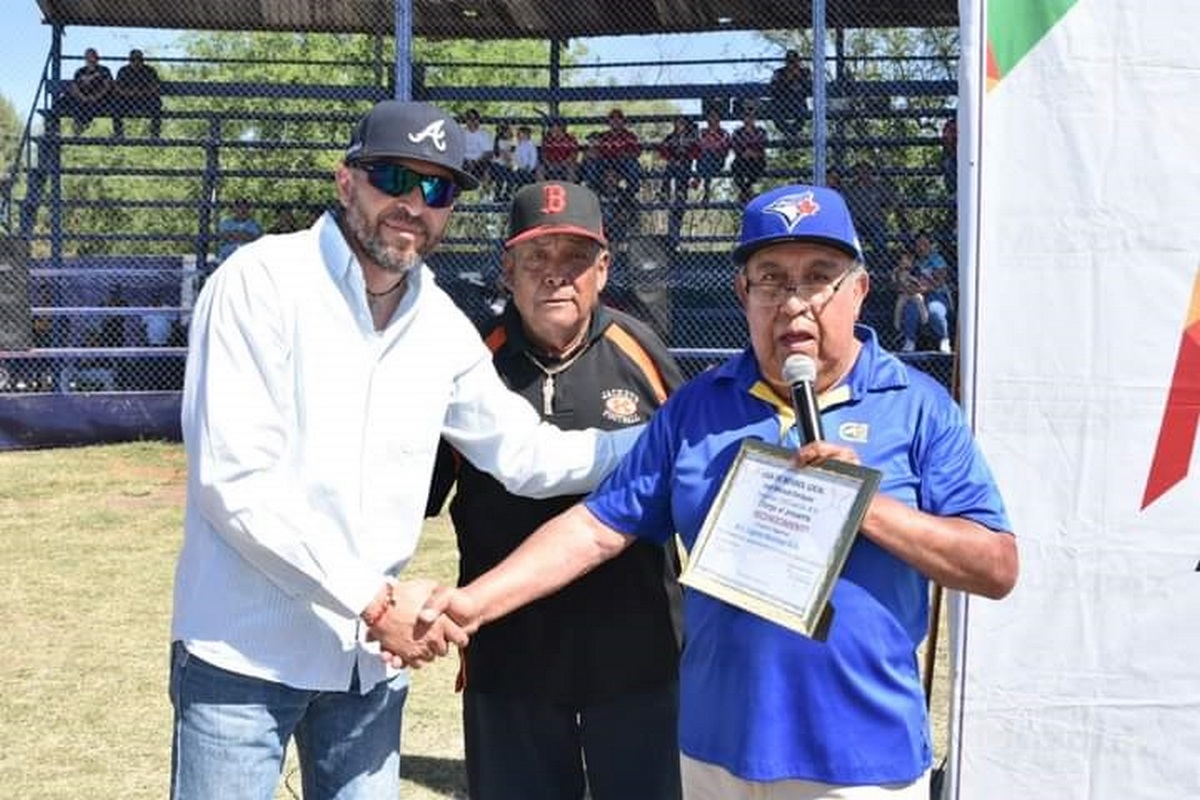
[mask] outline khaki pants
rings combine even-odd
[[[690,758],[681,754],[681,769],[684,800],[929,800],[929,771],[911,783],[876,786],[838,786],[800,780],[785,780],[766,782],[749,781],[736,777],[722,767]]]

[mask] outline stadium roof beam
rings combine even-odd
[[[597,0],[565,4],[558,0],[413,0],[414,34],[428,38],[483,39],[506,38],[544,38],[565,39],[590,36],[731,30],[766,30],[796,28],[798,22],[811,19],[811,0]],[[353,2],[315,2],[311,0],[205,0],[189,3],[164,3],[159,0],[37,0],[47,23],[68,26],[135,27],[202,30],[301,31],[374,34],[393,29],[396,0],[357,0]],[[957,0],[843,0],[828,6],[828,25],[832,28],[884,27],[952,27],[958,25]]]

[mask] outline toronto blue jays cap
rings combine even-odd
[[[733,261],[740,266],[757,250],[770,245],[790,241],[813,242],[830,246],[847,253],[860,262],[864,260],[860,243],[848,208],[842,196],[836,191],[827,187],[800,185],[791,185],[774,189],[759,195],[750,201],[743,213],[739,244],[733,253]]]
[[[508,237],[504,247],[509,247],[535,237],[550,234],[567,234],[587,237],[607,247],[608,243],[603,230],[603,216],[599,198],[593,191],[582,185],[571,182],[547,181],[530,184],[517,191],[513,199],[509,219]]]
[[[439,107],[426,103],[386,100],[376,104],[355,126],[345,157],[346,163],[403,158],[423,161],[443,167],[453,173],[456,184],[464,189],[476,189],[479,184],[478,179],[463,170],[465,151],[463,131],[452,116]]]

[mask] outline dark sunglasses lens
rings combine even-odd
[[[457,193],[455,184],[449,179],[438,176],[426,176],[398,164],[371,164],[362,166],[372,186],[392,197],[399,197],[411,192],[413,188],[420,187],[424,199],[427,205],[434,208],[443,208],[452,204]]]

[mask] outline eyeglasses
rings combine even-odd
[[[811,281],[794,284],[786,284],[771,280],[753,281],[747,275],[746,280],[748,296],[756,305],[775,308],[783,305],[791,296],[796,296],[807,306],[815,311],[819,311],[832,300],[844,282],[859,269],[855,266],[847,270],[838,278],[832,281],[825,280]]]
[[[441,176],[433,176],[422,174],[402,165],[388,162],[359,162],[350,165],[364,172],[370,184],[378,190],[392,197],[401,197],[419,186],[425,204],[432,208],[446,208],[452,205],[460,191],[452,179]]]

